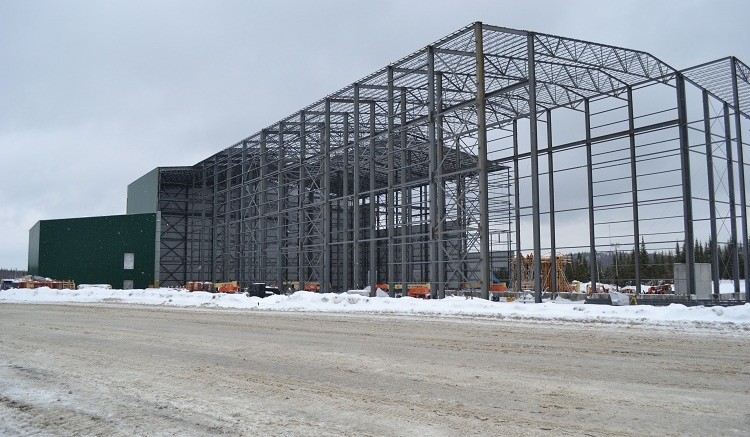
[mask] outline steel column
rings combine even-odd
[[[695,283],[693,216],[692,203],[692,197],[689,147],[688,126],[685,87],[684,77],[679,72],[676,76],[676,80],[678,104],[679,134],[683,196],[683,211],[685,238],[685,261],[687,269],[687,294],[696,294]]]
[[[287,197],[285,187],[284,173],[285,167],[285,146],[283,137],[284,135],[284,122],[279,122],[278,127],[279,131],[278,136],[277,186],[278,185],[277,191],[278,195],[277,204],[277,221],[278,225],[277,246],[278,253],[277,266],[277,282],[279,290],[283,290],[283,285],[286,280],[286,269],[287,263],[282,255],[285,243],[284,232],[286,225],[285,221],[284,202]]]
[[[305,264],[306,264],[305,255],[306,224],[305,203],[306,179],[307,178],[306,165],[306,118],[305,111],[301,111],[299,116],[300,118],[300,145],[299,168],[298,193],[298,283],[299,290],[305,290],[305,283],[306,279]]]
[[[411,242],[409,241],[411,232],[411,189],[409,186],[409,177],[410,155],[407,149],[407,130],[405,127],[407,122],[406,97],[406,92],[405,88],[400,88],[400,155],[401,159],[400,172],[401,194],[401,236],[402,240],[401,251],[401,258],[402,268],[401,272],[402,296],[408,296],[408,283],[411,277],[412,268],[411,263]]]
[[[521,233],[520,210],[520,195],[519,172],[519,159],[513,159],[514,183],[514,212],[515,222],[516,244],[516,260],[514,272],[515,288],[515,292],[522,292],[522,277],[521,272],[523,256],[521,250]],[[518,122],[515,118],[512,124],[513,146],[513,153],[516,158],[519,155],[518,132]]]
[[[430,296],[434,299],[438,297],[439,282],[438,269],[438,253],[440,250],[438,243],[439,236],[437,234],[438,213],[437,200],[438,195],[436,174],[437,160],[437,141],[435,137],[437,108],[435,102],[435,47],[429,46],[427,50],[427,140],[429,143],[428,147],[429,165],[429,180],[430,188],[429,192],[430,218],[430,234],[429,241],[430,253],[428,266],[430,274]]]
[[[638,187],[637,176],[637,164],[634,111],[632,87],[628,86],[627,91],[628,112],[629,134],[630,162],[631,194],[632,207],[633,229],[634,255],[634,265],[635,275],[636,293],[640,293],[642,281],[642,268],[640,260],[640,238],[639,215]]]
[[[353,87],[354,99],[354,110],[353,114],[354,120],[354,136],[353,140],[354,156],[354,165],[353,174],[354,180],[353,195],[354,223],[353,246],[353,259],[354,263],[353,270],[353,275],[354,287],[358,289],[363,287],[361,280],[361,262],[360,233],[361,214],[360,201],[360,187],[361,177],[360,170],[361,158],[359,141],[360,135],[360,116],[359,97],[360,85],[356,82]]]
[[[395,175],[394,150],[394,87],[393,66],[388,66],[387,117],[387,155],[388,175],[387,182],[388,186],[386,195],[387,197],[387,234],[388,238],[385,250],[387,250],[387,275],[386,282],[388,285],[388,292],[391,297],[395,297],[395,246],[394,242],[395,230],[395,208],[394,193]]]
[[[550,217],[550,294],[553,299],[557,291],[557,274],[556,251],[555,209],[554,171],[554,167],[552,147],[552,137],[551,110],[547,109],[546,112],[548,159],[548,177]]]
[[[437,222],[432,224],[436,233],[437,257],[435,261],[437,264],[438,288],[438,293],[437,297],[441,299],[445,297],[446,281],[446,269],[445,236],[444,228],[446,212],[446,202],[445,181],[443,177],[443,166],[445,145],[444,141],[443,118],[442,112],[443,102],[443,74],[437,71],[436,76],[436,95],[435,108],[437,112],[435,123],[437,137],[436,142],[435,184],[436,189],[435,193],[437,208]]]
[[[210,274],[208,281],[215,282],[217,270],[217,263],[216,259],[218,250],[217,246],[218,242],[217,220],[218,214],[218,207],[217,203],[218,199],[218,157],[214,157],[213,191],[212,200],[212,208],[211,221],[212,231],[211,254],[210,261],[211,265]]]
[[[585,126],[586,134],[586,147],[587,169],[588,207],[589,231],[589,241],[591,289],[592,293],[596,293],[597,287],[598,271],[596,251],[595,232],[594,198],[593,181],[592,143],[591,140],[591,120],[590,103],[588,97],[584,101]]]
[[[427,54],[427,88],[428,120],[427,137],[428,135],[429,177],[429,261],[428,266],[429,270],[430,292],[433,299],[438,297],[439,279],[438,262],[438,255],[439,249],[438,242],[440,237],[437,234],[437,224],[439,220],[437,203],[438,193],[436,174],[437,160],[436,121],[435,76],[434,60],[435,56],[433,46],[429,46]]]
[[[350,245],[350,233],[349,229],[350,224],[349,193],[349,161],[350,148],[349,139],[349,113],[343,114],[343,134],[344,156],[342,192],[343,204],[343,247],[342,283],[343,285],[341,291],[347,291],[350,287],[349,281],[350,263],[349,251]]]
[[[247,287],[248,285],[247,265],[246,260],[247,253],[246,246],[247,242],[246,227],[247,189],[248,167],[248,148],[247,141],[242,141],[242,166],[240,206],[240,246],[239,250],[240,260],[240,274],[238,279],[239,281],[240,287]]]
[[[376,149],[375,145],[376,123],[376,106],[374,101],[370,101],[369,116],[369,148],[370,152],[369,169],[369,199],[370,203],[369,214],[369,222],[370,226],[369,237],[370,241],[369,246],[369,275],[370,295],[375,296],[377,284],[377,230],[377,198],[375,185],[376,183],[375,173],[376,169],[375,162],[375,155]]]
[[[323,274],[321,288],[322,293],[330,293],[331,279],[331,207],[330,184],[331,177],[330,164],[331,134],[331,116],[330,99],[325,99],[325,119],[323,149],[323,179],[322,183],[323,187],[323,229],[324,233],[323,240]]]
[[[486,112],[486,99],[483,30],[482,23],[476,22],[474,28],[476,51],[476,76],[477,90],[476,95],[477,117],[477,169],[479,180],[479,210],[480,220],[479,224],[480,242],[480,270],[481,298],[489,300],[490,270],[490,259],[489,198],[488,175],[488,154]]]
[[[267,193],[268,188],[267,177],[268,173],[267,164],[267,148],[266,144],[267,138],[267,131],[262,129],[260,144],[260,214],[259,218],[261,222],[261,234],[260,238],[261,244],[261,256],[259,261],[260,267],[260,280],[267,283],[269,279],[267,269],[267,230],[268,226]]]
[[[731,61],[732,87],[735,124],[736,140],[738,151],[738,162],[740,190],[741,226],[743,240],[742,245],[743,249],[745,293],[746,302],[750,302],[750,250],[748,236],[747,203],[746,200],[746,184],[744,170],[745,165],[744,156],[744,148],[742,140],[742,129],[739,94],[737,78],[737,59],[732,56]]]
[[[711,266],[714,298],[718,299],[720,292],[720,278],[718,254],[716,212],[714,171],[713,156],[713,141],[711,131],[711,116],[709,108],[709,93],[704,89],[702,93],[703,103],[704,131],[705,144],[707,167],[707,174],[709,207]]]
[[[730,207],[730,239],[732,258],[732,272],[733,280],[734,292],[738,297],[740,292],[739,275],[739,257],[737,235],[737,224],[735,190],[734,169],[731,134],[731,125],[729,111],[729,104],[724,101],[723,108],[723,113],[725,136],[725,141],[727,164],[728,191]]]
[[[534,256],[534,284],[535,302],[542,303],[541,264],[541,245],[539,191],[538,148],[537,115],[535,61],[534,34],[529,33],[527,37],[527,46],[529,91],[528,102],[529,108],[531,168],[532,198],[533,236]]]

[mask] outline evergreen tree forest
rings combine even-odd
[[[597,281],[611,283],[621,286],[634,285],[635,277],[635,257],[639,256],[641,267],[641,277],[644,282],[673,281],[673,263],[685,263],[685,247],[676,242],[674,250],[664,251],[647,251],[643,240],[638,255],[631,251],[624,251],[597,253],[599,275]],[[565,275],[569,281],[576,280],[583,282],[591,281],[590,257],[588,252],[569,254],[572,262],[566,265]],[[720,279],[731,279],[733,271],[733,259],[734,245],[730,243],[717,246]],[[695,263],[711,263],[711,242],[701,242],[697,240],[694,243]],[[744,262],[742,245],[738,245],[739,277],[744,279]]]

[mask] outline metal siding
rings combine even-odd
[[[145,288],[154,282],[156,214],[139,214],[41,221],[38,249],[39,254],[38,275],[59,279],[71,279],[78,283],[103,283],[110,284],[115,288],[121,288],[124,280],[133,280],[134,288]],[[134,270],[124,270],[124,253],[135,253]]]
[[[28,272],[33,275],[37,275],[39,268],[39,250],[40,228],[41,222],[37,222],[29,231],[29,240],[28,263]]]
[[[127,190],[127,201],[126,214],[139,214],[156,213],[158,206],[158,195],[159,169],[158,167],[129,184]]]

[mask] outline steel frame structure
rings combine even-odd
[[[502,267],[515,288],[520,290],[520,275],[510,269],[511,258],[521,259],[524,251],[534,253],[536,300],[541,301],[541,262],[543,254],[551,256],[554,276],[556,254],[580,249],[589,253],[592,281],[600,280],[599,255],[616,247],[661,250],[684,244],[687,265],[694,265],[692,240],[710,239],[714,279],[728,275],[719,271],[716,248],[722,245],[733,249],[733,281],[739,293],[740,261],[749,272],[748,242],[744,133],[750,112],[750,68],[733,57],[679,71],[645,52],[533,32],[509,29],[476,22],[320,100],[191,167],[162,170],[158,187],[162,220],[162,285],[174,285],[195,280],[283,283],[316,281],[324,292],[388,283],[392,295],[399,284],[405,290],[409,283],[429,282],[433,298],[476,284],[485,299],[496,270]],[[645,267],[637,255],[633,260],[633,283],[643,283]],[[696,293],[692,272],[688,279],[689,292]]]

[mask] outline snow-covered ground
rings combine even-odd
[[[248,297],[243,294],[231,294],[199,292],[190,292],[178,289],[121,290],[101,288],[88,288],[77,290],[57,290],[46,288],[33,289],[13,289],[0,291],[0,302],[19,303],[103,303],[112,302],[129,304],[160,305],[183,307],[206,307],[274,311],[298,311],[348,313],[368,313],[503,318],[520,320],[567,321],[660,325],[678,324],[700,326],[707,324],[716,327],[733,327],[750,331],[750,304],[730,307],[688,307],[678,304],[659,307],[644,305],[617,307],[605,305],[593,305],[559,299],[538,304],[522,300],[511,302],[493,302],[481,299],[467,299],[463,297],[450,297],[440,300],[425,300],[410,298],[369,297],[353,294],[319,294],[301,291],[288,296],[276,295],[264,298]]]

